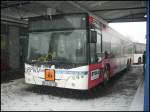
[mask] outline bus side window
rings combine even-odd
[[[101,53],[101,36],[98,32],[97,35],[97,40],[96,47],[96,51],[97,55],[99,53]]]
[[[96,55],[96,44],[94,43],[90,43],[90,62],[92,63],[96,63],[97,62]]]

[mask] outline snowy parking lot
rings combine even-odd
[[[14,80],[4,83],[1,84],[1,109],[2,111],[15,110],[22,110],[27,111],[36,110],[40,111],[44,110],[51,111],[71,111],[69,110],[76,111],[81,110],[94,111],[106,110],[113,111],[118,111],[116,110],[125,111],[130,110],[131,106],[132,105],[136,95],[139,86],[143,81],[143,69],[142,65],[133,65],[131,71],[124,71],[118,74],[109,81],[107,85],[97,87],[97,88],[90,91],[80,91],[65,89],[56,88],[50,87],[46,87],[34,85],[27,84],[24,82],[24,78]],[[141,102],[141,110],[143,106]],[[134,101],[135,105],[137,104]]]

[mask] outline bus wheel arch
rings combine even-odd
[[[127,65],[126,66],[128,67],[126,67],[128,71],[130,70],[131,66],[131,58],[128,58],[127,61]]]
[[[104,83],[108,82],[110,78],[110,65],[111,64],[107,63],[104,68]]]

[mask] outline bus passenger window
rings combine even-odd
[[[91,58],[90,59],[91,63],[96,63],[97,62],[96,57],[96,44],[95,43],[91,43],[90,46],[90,56]]]

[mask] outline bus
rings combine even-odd
[[[49,15],[34,17],[29,18],[28,35],[28,44],[27,55],[25,65],[25,82],[29,84],[49,86],[61,88],[64,88],[80,90],[88,90],[93,88],[106,82],[117,73],[131,66],[133,57],[133,42],[127,39],[117,32],[108,26],[97,20],[92,16],[86,13],[75,13],[73,14],[65,14]]]
[[[140,43],[134,42],[134,51],[133,64],[143,64],[143,56],[145,50],[146,52],[146,44],[144,43]],[[140,62],[139,60],[140,57]]]

